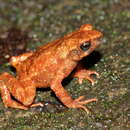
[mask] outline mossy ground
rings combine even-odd
[[[12,26],[16,26],[24,30],[29,30],[29,35],[38,40],[42,42],[37,42],[32,44],[30,43],[28,47],[30,49],[34,49],[38,46],[42,44],[50,41],[62,36],[67,33],[72,31],[80,26],[80,25],[88,23],[93,25],[97,29],[104,33],[101,46],[87,59],[96,64],[93,64],[92,69],[97,70],[100,74],[100,79],[96,79],[97,81],[93,87],[87,80],[81,85],[79,85],[76,79],[71,80],[71,82],[64,87],[69,91],[73,98],[75,98],[81,95],[85,95],[87,99],[88,98],[97,97],[99,101],[96,103],[92,103],[87,106],[94,112],[90,115],[86,114],[83,110],[77,109],[69,109],[65,108],[61,111],[55,110],[53,112],[53,105],[49,108],[50,110],[45,112],[45,111],[40,112],[33,110],[24,111],[4,107],[1,100],[0,107],[0,129],[29,130],[45,129],[48,130],[61,130],[59,129],[68,130],[108,130],[125,130],[130,129],[130,4],[129,0],[93,0],[89,1],[81,0],[50,0],[46,1],[44,0],[30,1],[24,0],[20,1],[14,0],[8,0],[4,1],[0,0],[0,35]],[[50,90],[46,91],[38,91],[37,94],[36,100],[41,101],[51,101],[54,103],[60,102],[52,95]],[[5,64],[2,64],[0,70],[1,72],[6,71],[10,72],[10,68]]]

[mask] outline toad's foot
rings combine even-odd
[[[84,96],[80,96],[79,98],[75,99],[72,103],[67,106],[70,108],[80,108],[84,109],[87,113],[91,113],[90,112],[88,108],[83,105],[86,104],[97,101],[99,101],[95,98],[90,99],[86,100],[83,100]]]
[[[87,79],[88,80],[92,83],[93,86],[95,82],[91,76],[93,74],[95,74],[99,79],[99,75],[96,71],[81,69],[83,70],[78,70],[74,75],[74,77],[77,77],[80,85],[81,83],[82,85],[83,79]]]
[[[43,107],[45,105],[43,104],[39,102],[39,103],[32,104],[30,107],[39,107],[37,106]]]

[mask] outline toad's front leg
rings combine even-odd
[[[63,104],[69,108],[80,108],[84,109],[88,114],[89,112],[89,111],[84,105],[94,101],[97,101],[97,99],[95,98],[87,100],[83,100],[84,96],[80,96],[80,97],[74,100],[73,100],[66,90],[65,90],[61,84],[62,79],[61,81],[60,79],[62,78],[57,76],[57,78],[53,81],[51,85],[51,89],[55,92],[56,95],[60,100]]]
[[[92,84],[93,86],[95,82],[91,76],[91,75],[95,74],[98,78],[99,76],[99,75],[96,71],[83,69],[76,69],[78,70],[74,73],[73,77],[77,77],[80,85],[81,83],[82,85],[83,79],[85,79],[89,80]]]

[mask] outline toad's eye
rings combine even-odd
[[[84,51],[86,51],[90,48],[91,44],[90,42],[85,42],[79,47]]]

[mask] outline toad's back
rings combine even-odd
[[[49,86],[50,81],[54,78],[56,73],[59,69],[61,65],[62,64],[64,63],[64,59],[62,58],[60,58],[60,54],[59,50],[60,50],[58,46],[60,45],[58,43],[54,45],[46,47],[46,46],[41,47],[29,57],[28,57],[25,61],[21,62],[20,66],[17,69],[17,73],[19,80],[22,79],[22,80],[28,78],[26,79],[31,79],[38,82],[38,85],[48,84]],[[61,48],[61,45],[60,46]]]

